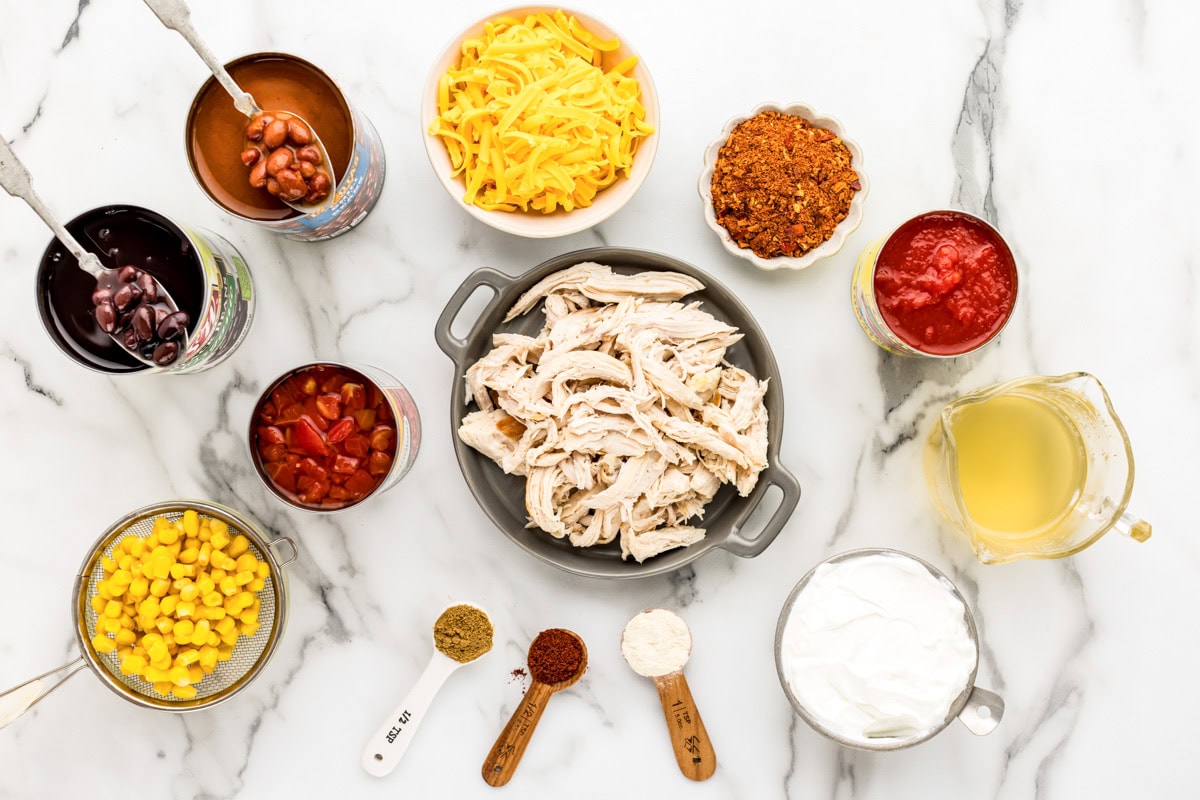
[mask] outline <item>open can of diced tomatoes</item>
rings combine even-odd
[[[344,510],[394,486],[410,469],[419,449],[421,434],[419,414],[411,395],[395,377],[380,368],[324,361],[298,366],[273,381],[259,399],[249,425],[250,456],[259,476],[274,495],[295,508],[317,512]]]
[[[963,355],[979,349],[998,336],[1010,319],[1017,299],[1018,276],[1012,252],[998,231],[982,219],[957,210],[937,210],[918,215],[869,245],[860,255],[852,279],[852,304],[862,329],[878,346],[898,355],[943,358]]]

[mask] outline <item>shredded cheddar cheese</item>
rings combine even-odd
[[[464,201],[488,210],[551,212],[589,206],[598,192],[630,172],[639,141],[654,131],[646,122],[637,80],[629,76],[638,59],[631,56],[606,71],[602,68],[602,56],[619,48],[617,39],[602,41],[582,27],[576,18],[558,10],[552,15],[540,13],[523,18],[502,17],[487,23],[483,36],[463,41],[461,61],[440,78],[437,117],[428,132],[443,139],[455,174],[464,176]]]

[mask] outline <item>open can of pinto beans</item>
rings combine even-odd
[[[262,111],[287,111],[304,119],[326,147],[335,181],[332,202],[320,213],[301,214],[264,190],[249,186],[249,170],[241,160],[248,119],[234,108],[232,100],[212,76],[204,83],[193,100],[186,122],[185,146],[194,178],[212,201],[229,213],[295,240],[318,241],[336,237],[354,228],[369,214],[381,195],[386,169],[382,141],[368,118],[350,103],[338,85],[319,68],[296,56],[279,53],[254,53],[235,60],[225,65],[236,82],[254,97]]]
[[[54,238],[40,260],[36,280],[36,298],[40,317],[49,336],[64,354],[83,366],[107,374],[145,372],[194,373],[210,369],[228,358],[245,338],[253,318],[255,299],[250,274],[242,256],[233,245],[212,231],[187,226],[148,209],[130,205],[109,205],[87,211],[65,224],[68,230],[109,269],[131,264],[156,277],[190,319],[186,350],[166,368],[150,367],[134,358],[100,329],[94,318],[91,298],[96,279],[79,268],[75,258]]]
[[[851,302],[860,326],[875,344],[895,355],[941,358],[957,357],[977,350],[997,337],[1011,318],[1017,296],[1018,275],[1011,250],[998,231],[982,219],[958,210],[939,210],[919,214],[867,246],[860,255],[852,277]]]

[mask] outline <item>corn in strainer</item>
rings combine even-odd
[[[208,708],[231,697],[247,685],[263,668],[276,648],[287,617],[287,586],[282,567],[294,560],[297,554],[294,544],[287,537],[268,541],[255,525],[231,509],[206,501],[172,500],[137,509],[110,526],[92,546],[73,584],[72,618],[81,656],[72,662],[0,694],[0,728],[9,723],[84,666],[90,667],[106,686],[132,703],[145,707],[177,712]],[[184,700],[161,696],[142,677],[121,674],[117,653],[97,653],[92,643],[98,617],[90,602],[103,575],[101,559],[109,555],[125,536],[149,537],[155,517],[166,516],[171,522],[180,518],[186,509],[195,509],[200,517],[225,521],[232,537],[243,533],[249,541],[249,552],[270,566],[263,589],[255,594],[260,601],[259,628],[253,637],[239,636],[231,656],[196,685],[196,698]]]

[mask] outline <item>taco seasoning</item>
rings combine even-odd
[[[834,132],[813,125],[801,117],[774,111],[764,111],[738,124],[718,152],[711,184],[713,208],[716,219],[740,248],[748,248],[761,258],[799,257],[828,240],[837,226],[847,217],[852,199],[862,187],[848,148]]]
[[[445,655],[462,664],[472,661],[492,650],[494,629],[489,617],[480,609],[467,603],[448,607],[439,617],[434,624],[434,636],[436,648]]]
[[[537,635],[531,644],[528,653],[528,666],[534,680],[543,684],[555,684],[569,679],[576,675],[583,663],[584,657],[583,647],[578,638],[564,629],[552,628],[543,631]]]

